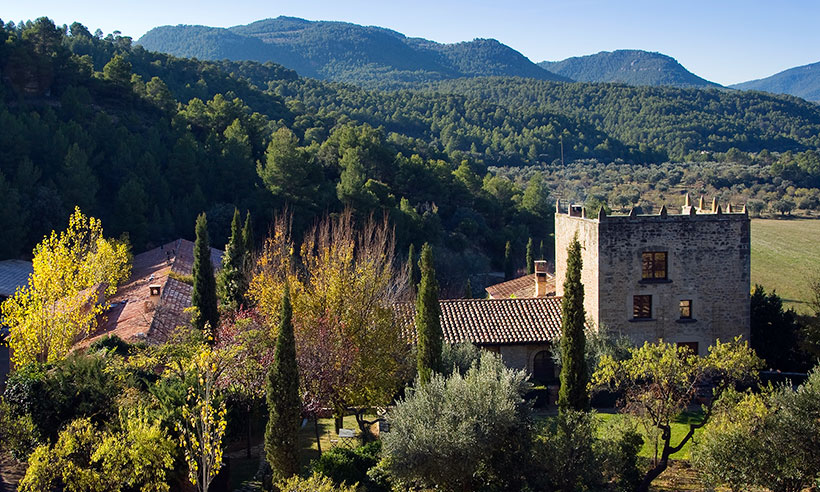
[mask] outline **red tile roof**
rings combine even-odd
[[[169,272],[173,271],[181,275],[192,275],[194,242],[183,239],[179,239],[135,256],[133,261],[131,278],[119,287],[117,292],[109,301],[110,307],[100,322],[96,331],[79,345],[86,346],[105,334],[115,334],[126,341],[146,340],[152,343],[160,343],[166,340],[173,330],[187,320],[183,310],[191,305],[192,286],[168,276]],[[148,285],[161,285],[160,301],[157,306],[153,306]],[[217,271],[221,266],[222,251],[211,248],[211,261]]]
[[[535,274],[530,274],[490,286],[485,289],[489,296],[494,299],[519,298],[530,298],[535,297]],[[555,279],[554,275],[547,273],[547,292],[555,294]]]
[[[561,297],[541,297],[539,298],[493,299],[457,299],[440,301],[442,329],[445,341],[449,343],[469,342],[479,345],[545,343],[559,338],[561,330]],[[404,303],[397,306],[398,321],[407,331],[410,338],[415,339],[415,327],[414,323],[415,307],[413,303]]]

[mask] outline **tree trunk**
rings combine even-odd
[[[318,415],[314,416],[314,428],[317,445],[318,451],[321,457],[322,453],[322,452],[320,440],[320,435],[318,423]]]
[[[252,404],[249,403],[247,409],[247,425],[246,456],[249,460],[251,457],[251,453],[252,431]]]

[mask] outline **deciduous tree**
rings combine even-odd
[[[632,349],[630,358],[618,362],[609,355],[603,356],[593,377],[592,384],[597,387],[603,387],[622,392],[621,411],[640,417],[647,430],[655,429],[660,433],[661,455],[646,474],[637,490],[641,492],[647,492],[651,483],[667,468],[670,456],[679,451],[690,441],[696,429],[703,426],[709,421],[714,403],[719,399],[725,390],[742,381],[753,381],[763,364],[746,342],[740,343],[739,338],[725,344],[718,341],[710,348],[707,356],[696,356],[686,347],[660,342]],[[712,397],[705,406],[704,414],[700,422],[690,424],[688,431],[677,444],[672,444],[671,423],[694,401],[699,384],[713,384]]]
[[[104,238],[101,222],[97,219],[83,215],[79,208],[75,208],[66,230],[59,233],[54,231],[34,248],[33,271],[26,287],[19,290],[2,304],[4,323],[11,329],[8,340],[15,365],[24,365],[30,362],[47,362],[65,358],[73,344],[85,337],[95,325],[99,316],[105,309],[105,299],[116,292],[117,286],[130,275],[130,256],[127,243]]]

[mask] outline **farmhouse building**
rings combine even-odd
[[[194,253],[194,243],[184,239],[179,239],[135,256],[133,260],[131,278],[118,288],[117,292],[109,301],[109,308],[100,321],[97,328],[80,346],[85,346],[105,335],[116,335],[129,342],[144,341],[151,343],[161,343],[167,340],[176,327],[186,322],[185,309],[191,306],[192,287],[186,280],[192,273]],[[216,272],[221,268],[222,251],[211,248],[211,261]]]
[[[636,344],[660,340],[686,345],[703,356],[715,340],[728,341],[739,335],[749,340],[750,290],[750,221],[745,209],[737,213],[730,205],[723,211],[715,200],[708,209],[701,198],[699,206],[693,206],[688,196],[680,214],[669,214],[664,206],[657,215],[641,215],[634,212],[627,215],[607,215],[602,207],[597,218],[587,218],[584,208],[555,206],[556,294],[562,296],[566,267],[566,250],[576,233],[582,247],[582,280],[585,290],[585,311],[593,326],[602,327],[627,336]]]

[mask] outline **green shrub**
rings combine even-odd
[[[62,425],[78,418],[87,417],[96,423],[109,421],[117,414],[116,397],[121,391],[112,377],[105,369],[104,361],[101,357],[79,355],[75,354],[60,362],[50,365],[30,364],[13,373],[9,379],[4,395],[10,407],[11,414],[18,417],[29,416],[35,425],[38,439],[55,441]]]
[[[388,415],[391,431],[383,435],[384,467],[394,481],[401,484],[434,487],[444,490],[482,490],[505,489],[519,490],[523,487],[528,468],[532,435],[530,408],[522,397],[529,387],[526,372],[508,369],[499,358],[488,352],[463,375],[456,372],[447,379],[436,373],[426,385],[408,391],[406,396]]]
[[[277,489],[281,492],[357,492],[357,487],[355,484],[350,486],[338,486],[330,479],[315,473],[306,479],[298,476],[294,476],[289,479],[281,481],[277,485]]]
[[[131,350],[132,345],[126,342],[116,335],[106,335],[91,344],[89,348],[93,352],[97,352],[103,350],[105,350],[121,356],[128,356]]]
[[[444,343],[442,351],[442,374],[447,376],[457,371],[462,374],[466,373],[481,357],[481,350],[470,342],[463,342],[454,344]]]
[[[375,441],[353,449],[335,448],[322,454],[320,458],[311,462],[311,470],[331,479],[335,483],[339,485],[352,485],[357,483],[362,485],[370,492],[382,490],[382,486],[370,478],[368,471],[379,463],[381,456],[381,441]]]

